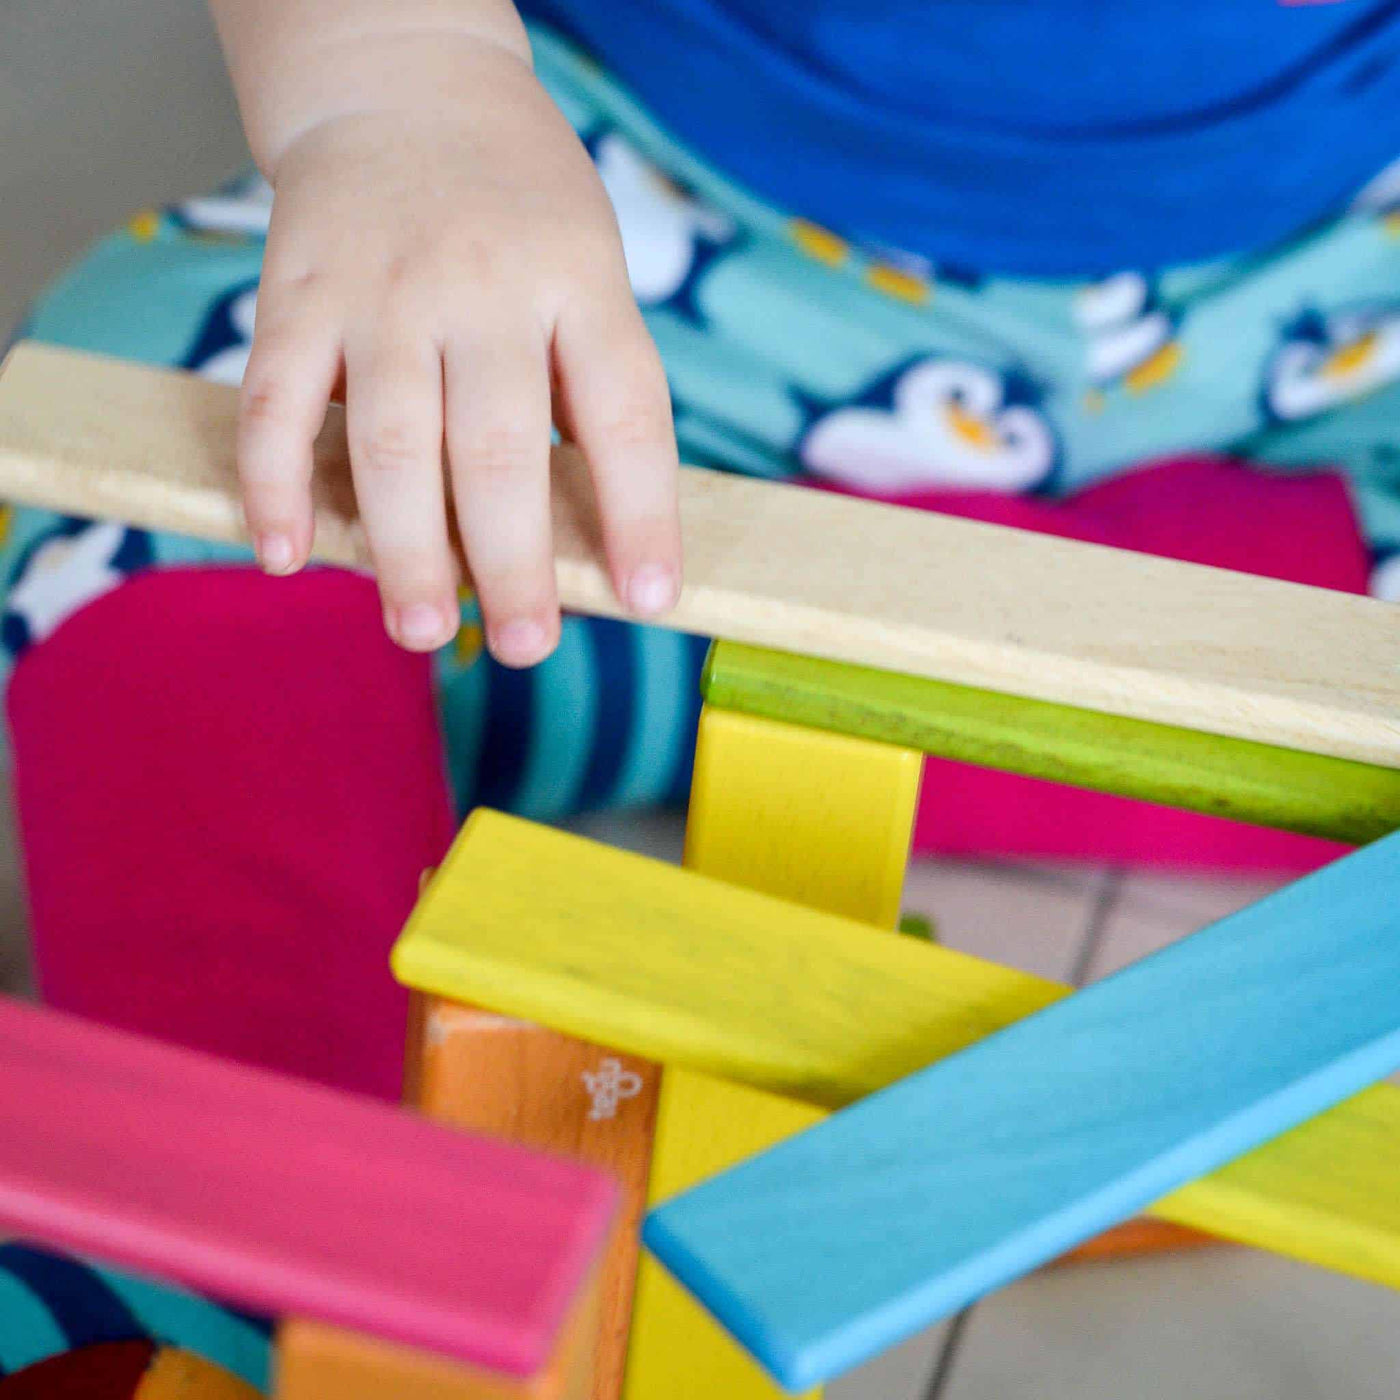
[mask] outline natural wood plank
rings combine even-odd
[[[892,929],[897,921],[922,766],[922,756],[912,751],[706,708],[700,719],[684,863],[698,872]],[[626,1391],[629,1400],[767,1400],[778,1393],[772,1383],[652,1260],[642,1259]],[[814,1110],[680,1068],[666,1071],[649,1198],[660,1201],[806,1126]]]
[[[256,1312],[312,1318],[515,1376],[532,1376],[547,1362],[572,1304],[606,1239],[616,1195],[609,1181],[589,1169],[432,1124],[405,1112],[0,998],[0,1230],[180,1283]]]
[[[1387,766],[1400,768],[1400,632],[1389,604],[759,481],[688,470],[682,482],[688,584],[669,624],[699,633]],[[225,540],[243,537],[233,469],[234,391],[193,378],[26,344],[13,351],[0,384],[0,497]],[[556,547],[561,597],[575,611],[619,614],[602,565],[590,491],[576,453],[557,452]],[[347,474],[342,414],[335,410],[318,444],[318,557],[360,566],[367,560]]]
[[[555,1025],[601,1044],[832,1108],[872,1093],[1070,994],[1068,988],[913,938],[871,939],[869,928],[490,812],[473,816],[450,855],[474,895],[447,919],[411,922],[394,958],[411,983]],[[1400,1088],[1380,1084],[1155,1204],[1150,1214],[1400,1288],[1400,1193],[1394,1189],[1394,1162],[1400,1158]]]
[[[661,1068],[654,1063],[615,1052],[554,1030],[436,998],[415,995],[416,1020],[422,1027],[421,1075],[415,1104],[434,1119],[588,1164],[606,1172],[622,1191],[618,1222],[600,1268],[601,1283],[591,1371],[593,1400],[616,1400],[622,1388],[638,1263],[640,1222],[645,1208]],[[440,886],[426,894],[428,901],[441,897]]]
[[[708,702],[717,707],[913,747],[930,755],[1356,845],[1365,844],[1400,828],[1400,769],[1362,763],[961,686],[720,641],[712,649],[702,684]]]
[[[643,1241],[787,1388],[795,1390],[831,1379],[1146,1205],[1348,1097],[1400,1066],[1400,845],[1398,834],[1358,852],[688,1191],[648,1215]]]

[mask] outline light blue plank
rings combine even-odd
[[[645,1225],[645,1243],[786,1388],[799,1391],[833,1377],[1386,1075],[1400,1064],[1400,836],[1392,836],[879,1094],[655,1209]]]

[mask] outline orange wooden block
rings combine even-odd
[[[481,1371],[425,1352],[388,1343],[325,1324],[296,1319],[285,1322],[279,1330],[274,1395],[276,1400],[588,1400],[592,1387],[592,1352],[598,1324],[599,1291],[597,1275],[579,1299],[551,1363],[538,1375],[527,1380]]]
[[[1069,1263],[1108,1259],[1202,1247],[1220,1243],[1215,1237],[1176,1224],[1170,1221],[1150,1218],[1135,1218],[1109,1230],[1062,1257],[1057,1263]]]
[[[188,1351],[176,1348],[166,1348],[157,1352],[135,1395],[133,1400],[260,1400],[261,1392],[242,1379]]]
[[[618,1224],[602,1263],[602,1295],[595,1346],[593,1400],[615,1400],[620,1393],[626,1359],[639,1250],[639,1223],[645,1207],[661,1067],[555,1031],[436,998],[415,995],[410,1028],[417,1042],[408,1055],[409,1099],[430,1116],[462,1128],[495,1135],[538,1150],[551,1151],[607,1171],[622,1187]]]

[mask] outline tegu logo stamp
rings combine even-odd
[[[610,1057],[603,1060],[595,1071],[582,1071],[581,1077],[591,1100],[591,1107],[588,1117],[590,1121],[603,1121],[615,1118],[621,1101],[635,1097],[641,1092],[643,1085],[642,1077],[634,1071],[624,1069],[619,1059]]]

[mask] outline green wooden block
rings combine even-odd
[[[929,755],[1354,845],[1366,844],[1400,827],[1400,769],[1391,769],[962,686],[719,641],[712,647],[702,682],[706,702],[716,707],[919,749]]]

